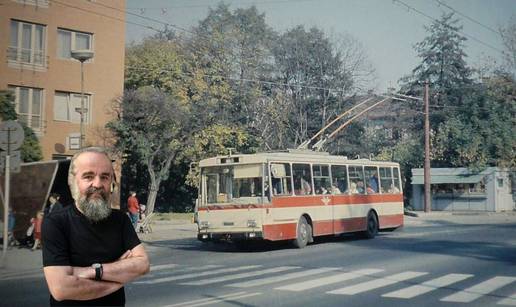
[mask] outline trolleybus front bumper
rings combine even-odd
[[[201,232],[197,235],[198,240],[206,242],[209,241],[226,241],[249,240],[259,240],[263,239],[263,233],[260,231],[247,231],[245,232],[225,232],[227,233],[221,232],[222,233],[216,232]]]

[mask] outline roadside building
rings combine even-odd
[[[431,168],[431,202],[433,211],[475,211],[494,212],[511,211],[515,209],[516,189],[515,176],[516,172],[501,168],[494,167],[490,167],[480,172],[472,172],[466,168]],[[411,204],[415,210],[424,210],[424,173],[422,168],[412,169],[412,184],[413,194]]]
[[[125,38],[125,0],[113,0],[106,4],[102,1],[68,0],[64,1],[36,0],[8,0],[0,2],[0,84],[0,90],[11,89],[15,94],[16,111],[20,120],[24,122],[34,130],[42,147],[44,160],[63,159],[73,155],[79,147],[80,131],[81,89],[81,67],[80,62],[72,58],[72,50],[88,50],[94,53],[93,58],[84,62],[84,130],[85,136],[84,145],[104,145],[104,126],[113,116],[109,110],[113,100],[123,94]]]

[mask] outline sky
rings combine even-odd
[[[486,62],[486,56],[501,63],[503,47],[501,37],[494,32],[501,26],[507,25],[512,16],[516,19],[516,0],[227,0],[223,2],[230,5],[230,9],[247,8],[253,5],[257,7],[258,11],[265,14],[266,23],[275,30],[281,33],[298,25],[304,25],[307,29],[314,26],[323,30],[329,35],[349,34],[359,41],[376,71],[377,80],[371,86],[382,92],[389,87],[396,87],[399,78],[410,73],[420,61],[414,48],[415,44],[423,40],[428,35],[424,27],[430,25],[433,19],[438,19],[443,14],[455,10],[463,28],[462,32],[468,39],[465,44],[468,64],[474,67]],[[159,29],[163,28],[163,24],[132,15],[135,14],[154,19],[186,29],[196,25],[207,16],[208,9],[217,5],[220,0],[150,0],[144,1],[126,0],[126,10],[132,14],[127,14],[126,42],[140,41],[145,36],[152,35],[154,31],[131,23],[151,26]]]

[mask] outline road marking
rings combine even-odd
[[[225,276],[202,280],[195,281],[189,282],[181,283],[181,285],[203,285],[232,280],[250,277],[263,275],[271,273],[275,273],[299,268],[301,267],[289,266],[280,266],[282,267],[277,267],[269,269],[258,271],[244,273],[236,274]]]
[[[419,285],[412,286],[382,295],[384,297],[402,298],[407,299],[412,298],[449,285],[463,280],[471,277],[475,275],[469,274],[449,274],[444,276],[431,280],[425,282]]]
[[[516,281],[516,277],[501,276],[497,276],[481,283],[441,299],[441,301],[452,302],[461,302],[465,303],[470,302],[497,289]]]
[[[283,286],[274,289],[280,290],[297,291],[301,291],[340,282],[357,278],[381,272],[384,271],[381,269],[365,269],[344,273],[342,273],[330,276],[306,281]]]
[[[261,267],[261,265],[249,265],[251,266],[246,266],[231,268],[220,269],[211,271],[192,274],[187,274],[167,277],[163,278],[159,278],[145,281],[133,282],[135,284],[151,284],[167,282],[178,280],[204,276],[217,274],[222,273],[234,272],[239,271]]]
[[[235,283],[227,286],[244,288],[263,285],[296,278],[301,277],[322,273],[330,271],[338,270],[341,268],[326,267],[322,267],[324,268],[312,269],[300,272],[285,274],[286,275],[277,276],[266,278],[257,279],[245,282]]]
[[[153,272],[153,271],[162,270],[173,268],[178,266],[178,264],[165,264],[161,265],[154,265],[150,267],[150,271]]]
[[[158,278],[158,276],[168,275],[173,274],[177,274],[186,272],[190,272],[201,271],[209,269],[219,268],[224,267],[221,265],[203,265],[205,266],[191,267],[184,267],[176,269],[173,270],[173,272],[169,271],[165,271],[163,270],[155,272],[152,272],[148,274],[143,277],[144,280],[149,280],[154,278]]]
[[[508,297],[501,300],[497,303],[498,305],[515,306],[516,306],[516,293]]]
[[[327,292],[325,293],[336,294],[343,294],[352,295],[390,285],[410,279],[425,275],[429,273],[425,272],[420,272],[408,271],[401,273],[397,274],[386,277],[373,280],[342,288]]]
[[[165,307],[175,307],[186,306],[190,307],[208,305],[227,301],[232,300],[259,295],[262,293],[255,292],[257,293],[238,292],[236,293],[228,294],[226,295],[218,296],[190,301],[164,306]]]

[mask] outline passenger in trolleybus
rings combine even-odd
[[[311,194],[311,184],[305,179],[300,175],[296,175],[295,180],[296,191],[295,191],[297,195],[307,195]]]

